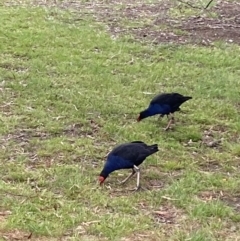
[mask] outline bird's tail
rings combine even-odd
[[[184,101],[184,102],[191,99],[193,98],[190,96],[185,96],[183,97]]]
[[[158,146],[158,144],[154,144],[149,146],[148,145],[148,149],[151,151],[151,155],[152,154],[159,151]]]

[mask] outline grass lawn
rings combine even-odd
[[[117,38],[110,35],[105,25],[88,14],[79,15],[75,12],[47,7],[36,7],[26,4],[14,5],[1,3],[0,8],[0,100],[1,119],[0,126],[0,240],[96,240],[137,241],[172,240],[213,241],[240,240],[240,193],[239,189],[240,179],[239,163],[240,159],[240,120],[239,116],[240,108],[240,46],[219,41],[212,46],[169,44],[146,44],[135,40],[129,35]],[[117,144],[135,140],[141,140],[149,144],[158,143],[161,150],[147,159],[142,165],[141,184],[148,190],[133,193],[129,190],[137,184],[135,178],[123,186],[118,186],[118,181],[124,179],[131,170],[116,171],[107,179],[104,187],[98,186],[97,179],[109,151]],[[185,95],[189,95],[194,98],[182,105],[182,112],[175,114],[176,122],[173,129],[167,132],[163,130],[167,123],[166,117],[160,121],[156,117],[148,118],[137,124],[136,120],[140,111],[146,108],[152,97],[159,92],[178,92]]]

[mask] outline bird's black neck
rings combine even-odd
[[[108,177],[109,173],[108,173],[104,170],[102,170],[99,176],[105,177],[103,178],[106,179]]]
[[[149,110],[147,109],[143,111],[140,113],[141,120],[142,119],[149,117],[151,114]]]

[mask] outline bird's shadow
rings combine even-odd
[[[140,193],[147,192],[155,190],[161,190],[167,185],[169,181],[165,178],[155,179],[157,178],[146,178],[145,182],[144,180],[143,182],[138,190],[137,191],[135,186],[134,188],[134,181],[131,185],[131,182],[125,184],[121,184],[114,182],[109,182],[104,184],[101,188],[106,191],[109,192],[110,195],[115,196],[126,196]]]

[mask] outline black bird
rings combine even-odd
[[[125,179],[120,183],[122,184],[126,182],[136,173],[137,173],[137,185],[136,189],[137,191],[140,187],[140,170],[138,166],[149,156],[158,151],[158,145],[156,144],[148,146],[148,145],[141,141],[132,141],[134,142],[126,143],[117,146],[108,154],[106,163],[105,164],[99,176],[99,180],[100,184],[101,185],[109,175],[111,173],[116,170],[123,169],[132,169],[132,173]]]
[[[177,111],[180,111],[180,106],[185,102],[190,99],[192,99],[192,97],[188,96],[184,96],[178,93],[164,93],[156,96],[152,99],[148,107],[148,108],[141,112],[140,113],[138,118],[137,121],[140,121],[145,118],[155,115],[160,114],[160,117],[164,117],[166,114],[169,120],[169,115],[171,117],[165,130],[168,130],[170,126],[174,121],[174,118],[173,113]]]

